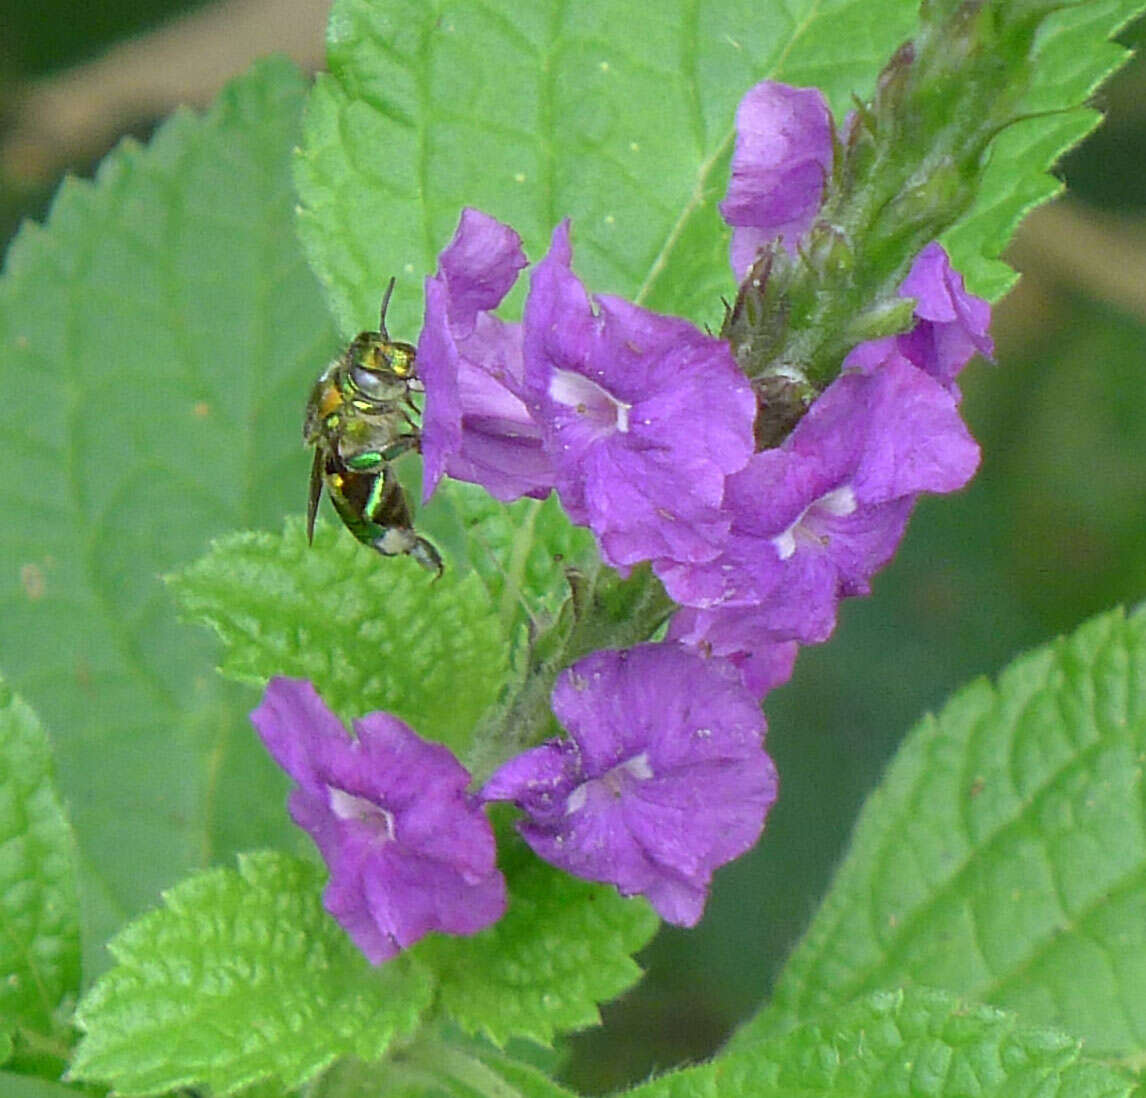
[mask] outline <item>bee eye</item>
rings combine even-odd
[[[386,379],[376,372],[356,364],[350,368],[350,377],[353,384],[360,392],[369,397],[381,398],[387,396],[392,386]]]

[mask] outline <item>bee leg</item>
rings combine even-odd
[[[444,565],[440,555],[431,542],[417,534],[412,528],[404,526],[385,527],[383,535],[374,538],[370,543],[377,552],[385,556],[409,555],[426,570],[436,572],[436,579],[444,573]]]
[[[414,432],[401,436],[381,453],[382,460],[390,463],[403,454],[411,450],[419,451],[421,442],[420,433]]]
[[[408,551],[415,561],[425,569],[436,573],[435,580],[441,577],[444,571],[444,565],[439,553],[433,544],[421,536],[416,536],[414,547]]]

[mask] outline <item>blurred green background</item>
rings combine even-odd
[[[720,873],[706,918],[696,931],[664,930],[644,957],[650,975],[638,989],[606,1011],[606,1027],[575,1038],[566,1077],[580,1089],[599,1092],[711,1050],[761,999],[825,888],[859,807],[908,727],[971,676],[995,673],[1014,655],[1115,604],[1135,604],[1146,586],[1146,189],[1146,58],[1136,59],[1101,94],[1108,121],[1060,166],[1073,197],[1030,220],[1011,253],[1026,278],[996,312],[997,364],[974,363],[963,376],[967,417],[984,450],[982,470],[970,488],[956,498],[922,502],[897,561],[877,581],[874,597],[847,605],[832,643],[803,653],[792,683],[769,699],[770,746],[782,773],[782,795],[758,850]],[[150,30],[130,46],[135,74],[165,67],[182,48],[190,58],[213,33],[239,39],[252,55],[285,46],[282,38],[260,37],[248,2],[204,7],[181,0],[107,0],[99,5],[47,0],[33,7],[8,0],[0,26],[0,235],[6,244],[23,217],[41,218],[63,171],[90,175],[99,158],[123,132],[143,137],[176,100],[203,105],[218,87],[214,73],[161,92],[140,75],[129,88],[102,87],[100,54]],[[320,64],[324,2],[291,0],[296,42],[285,44],[305,67]],[[168,18],[193,9],[195,35],[152,30]],[[242,8],[255,33],[229,34],[229,11]],[[1146,23],[1121,36],[1126,44],[1146,44]],[[59,117],[69,100],[88,112],[78,120]]]

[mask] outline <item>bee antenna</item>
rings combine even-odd
[[[396,282],[396,278],[392,276],[390,279],[382,299],[380,309],[379,333],[387,343],[390,339],[386,324],[386,316],[389,304]]]

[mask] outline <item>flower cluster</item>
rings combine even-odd
[[[593,529],[604,561],[620,569],[647,560],[679,607],[669,638],[738,664],[746,685],[759,697],[789,676],[797,645],[823,642],[834,629],[839,599],[868,593],[871,579],[893,556],[918,494],[949,492],[963,486],[977,468],[979,451],[959,415],[956,375],[976,351],[990,355],[988,305],[967,293],[938,243],[920,253],[900,291],[915,301],[912,330],[854,348],[841,371],[780,446],[754,453],[755,394],[724,343],[681,321],[608,296],[591,299],[572,271],[568,224],[557,227],[548,253],[532,270],[522,323],[508,324],[491,315],[527,263],[515,232],[487,215],[468,209],[427,288],[426,326],[417,350],[428,394],[423,438],[429,494],[443,473],[480,483],[502,500],[555,488],[570,519]],[[747,93],[739,108],[730,187],[720,210],[732,228],[732,269],[742,274],[774,239],[793,251],[815,222],[833,160],[833,125],[821,92],[764,82]]]
[[[570,873],[646,897],[667,921],[692,926],[701,916],[713,871],[754,845],[777,791],[776,772],[763,746],[762,697],[789,677],[799,645],[823,642],[834,629],[840,599],[863,594],[895,551],[918,495],[958,490],[974,474],[980,453],[959,416],[958,373],[975,352],[991,354],[986,303],[968,294],[938,243],[919,254],[899,292],[915,304],[911,331],[858,346],[780,445],[755,451],[758,392],[740,370],[728,344],[685,322],[610,296],[591,297],[573,272],[569,223],[557,225],[547,254],[531,269],[522,322],[506,322],[494,314],[528,263],[517,233],[486,214],[468,208],[425,289],[426,312],[416,356],[427,395],[421,436],[427,498],[445,475],[480,484],[501,501],[556,492],[571,520],[592,529],[604,561],[622,572],[647,561],[678,607],[664,642],[593,654],[562,673],[552,694],[552,709],[569,734],[504,761],[477,795],[467,792],[471,777],[443,747],[424,743],[398,719],[378,712],[359,720],[353,742],[307,684],[275,679],[253,719],[270,751],[299,784],[289,802],[294,819],[311,833],[332,870],[325,904],[376,963],[433,930],[470,934],[501,916],[506,896],[483,803],[508,800],[522,811],[518,830],[538,855]],[[730,186],[721,210],[732,230],[731,263],[738,278],[776,241],[795,256],[816,221],[835,155],[835,130],[820,92],[764,82],[740,103]]]
[[[472,777],[445,746],[424,741],[399,719],[380,711],[355,721],[353,740],[307,681],[273,678],[251,719],[269,752],[297,784],[289,797],[290,816],[313,838],[331,872],[323,903],[372,963],[382,963],[432,931],[472,935],[500,918],[506,907],[506,882],[496,866],[495,839],[481,804],[511,800],[530,815],[519,830],[538,855],[576,876],[615,884],[624,895],[644,894],[666,921],[692,926],[701,918],[712,871],[755,845],[778,789],[775,768],[763,747],[764,715],[729,662],[706,659],[675,644],[646,644],[629,650],[596,652],[563,673],[553,692],[552,705],[572,739],[547,743],[512,758],[494,773],[477,797],[467,792]]]

